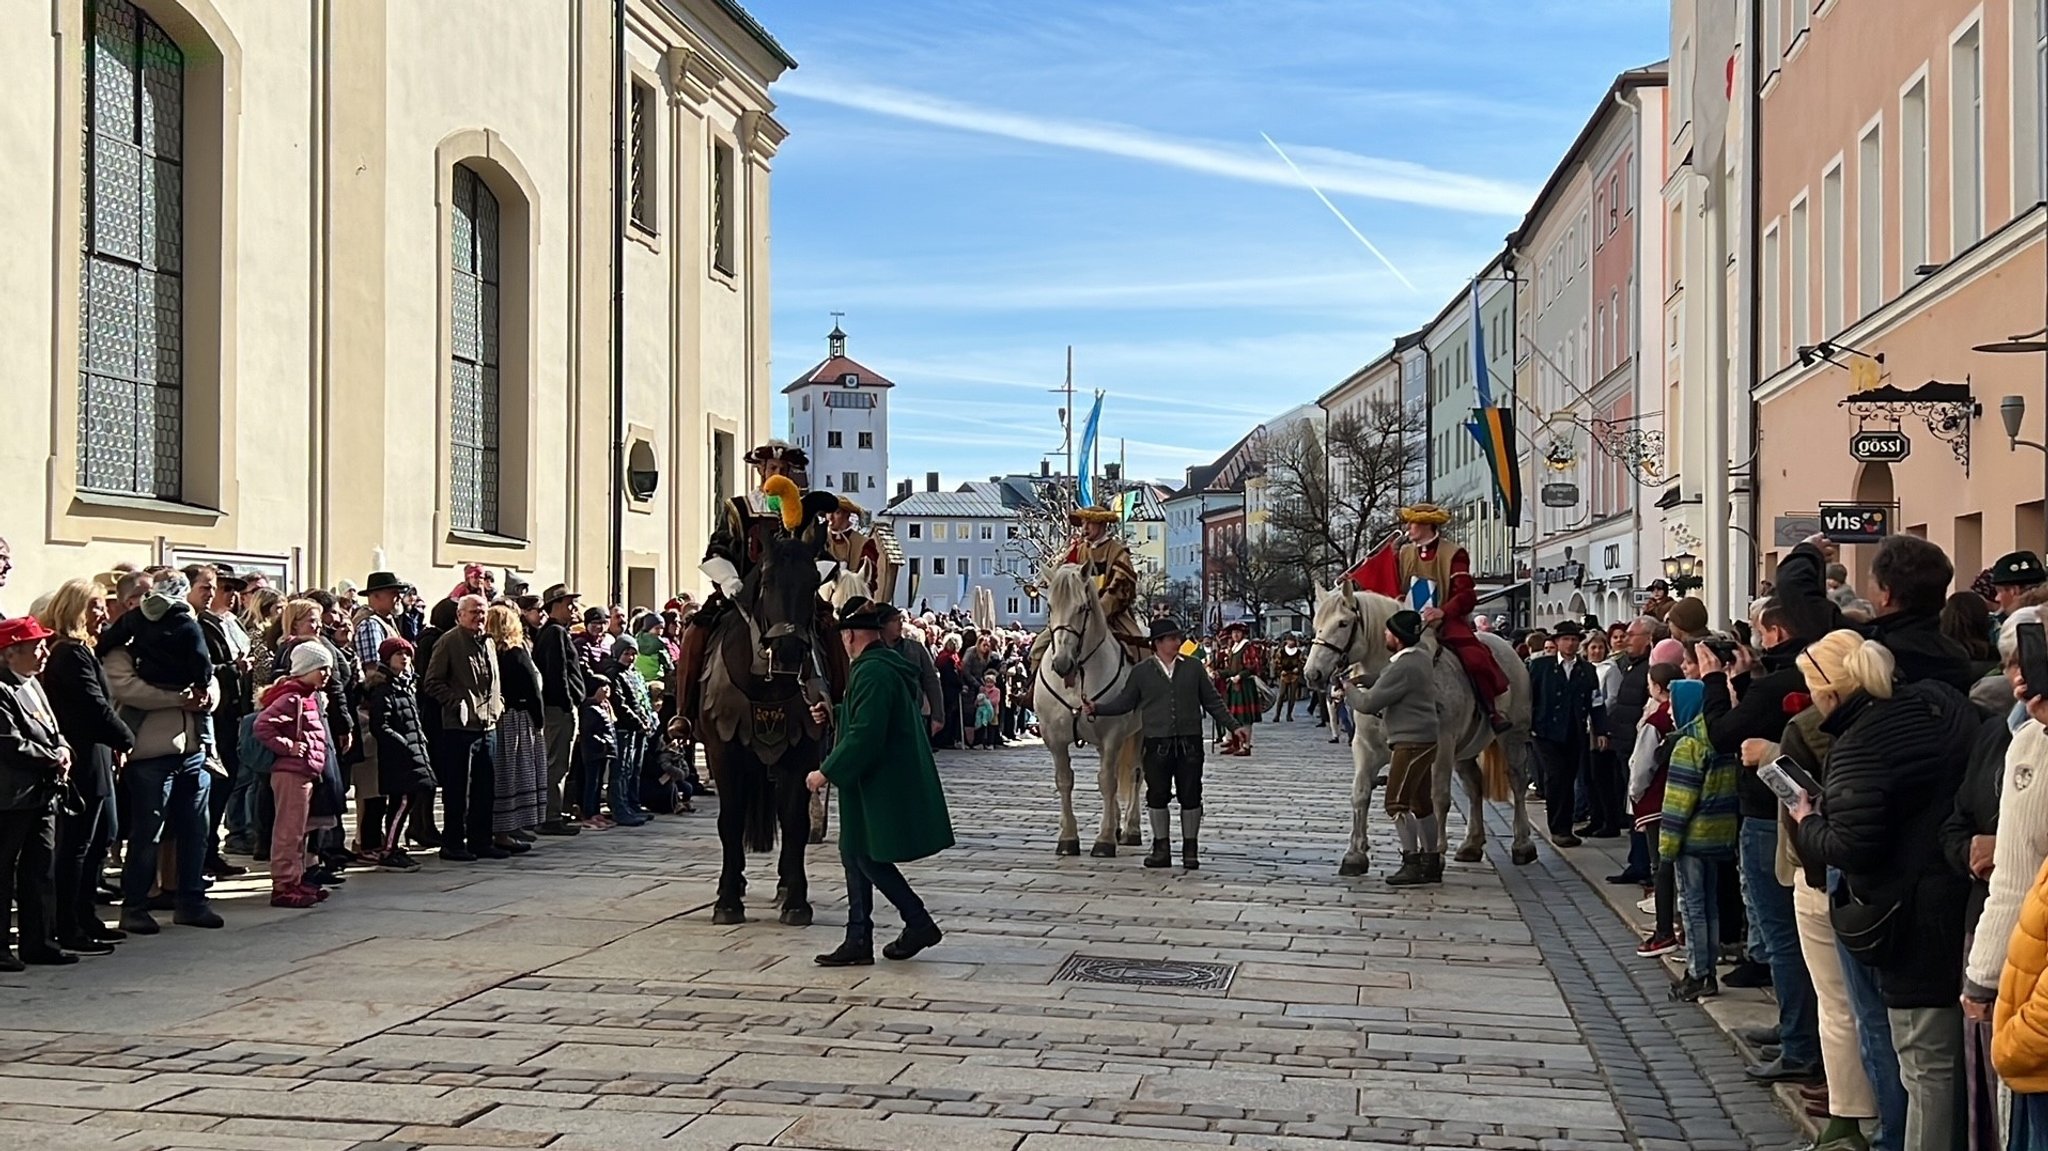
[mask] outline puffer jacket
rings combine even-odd
[[[1877,972],[1880,989],[1888,1008],[1903,1009],[1953,1006],[1961,990],[1963,923],[1970,885],[1945,859],[1939,833],[1964,778],[1979,714],[1953,687],[1933,680],[1902,685],[1889,701],[1858,694],[1826,717],[1820,728],[1833,737],[1818,811],[1799,824],[1796,845],[1801,860],[1839,868],[1856,899],[1872,905],[1902,904],[1908,915],[1899,928],[1913,942]]]
[[[2018,1094],[2048,1093],[2048,983],[2042,978],[2048,969],[2048,864],[2043,865],[2026,896],[2017,925],[2010,938],[1993,1020],[1991,1055],[1999,1078]]]
[[[371,732],[376,742],[379,791],[387,797],[434,789],[436,785],[414,676],[394,677],[381,665],[371,668],[363,678],[367,688]]]
[[[330,753],[327,728],[322,718],[322,696],[295,678],[287,677],[272,684],[262,696],[260,713],[255,723],[255,733],[260,741],[276,755],[271,772],[299,775],[319,779],[325,774]]]

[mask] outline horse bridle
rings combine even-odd
[[[1350,604],[1348,617],[1343,620],[1346,631],[1342,646],[1323,639],[1320,634],[1311,640],[1311,648],[1319,647],[1331,650],[1340,661],[1349,657],[1350,649],[1357,639],[1357,632],[1363,623],[1363,617],[1354,604]]]
[[[1068,624],[1056,624],[1046,633],[1049,639],[1055,638],[1063,633],[1073,636],[1077,645],[1087,643],[1088,620],[1084,620],[1084,626],[1078,629]],[[1103,638],[1092,647],[1085,648],[1076,661],[1076,678],[1079,674],[1078,669],[1084,667],[1111,637],[1106,623]],[[1044,658],[1039,661],[1039,677],[1064,705],[1065,701],[1059,694],[1060,685],[1047,678],[1047,666],[1053,656],[1049,649]],[[1083,698],[1090,703],[1100,702],[1115,686],[1115,680],[1113,676],[1110,682],[1100,691]],[[1080,715],[1080,709],[1071,705],[1067,705],[1076,718]],[[1091,621],[1094,613],[1090,613]]]

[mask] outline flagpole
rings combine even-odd
[[[1064,387],[1066,403],[1066,473],[1073,492],[1072,502],[1078,503],[1078,478],[1075,472],[1073,410],[1073,345],[1068,345],[1066,351],[1066,370]]]

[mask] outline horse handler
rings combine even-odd
[[[878,888],[905,920],[902,934],[882,950],[886,958],[903,961],[940,942],[943,934],[896,865],[934,855],[955,843],[946,803],[927,739],[920,668],[881,642],[883,630],[899,613],[893,605],[862,600],[849,603],[839,618],[840,634],[852,663],[847,695],[831,716],[822,702],[813,705],[813,717],[837,729],[833,750],[806,782],[813,793],[830,784],[841,789],[840,849],[848,887],[848,922],[845,940],[836,951],[815,957],[819,965],[830,967],[873,965],[873,897]]]
[[[1091,716],[1116,716],[1140,709],[1143,721],[1143,764],[1147,808],[1154,842],[1143,866],[1160,869],[1171,865],[1169,803],[1177,792],[1181,807],[1184,869],[1199,869],[1198,840],[1202,814],[1203,718],[1205,713],[1229,733],[1224,744],[1230,754],[1248,753],[1251,732],[1227,709],[1207,671],[1194,659],[1182,657],[1183,631],[1175,620],[1153,620],[1149,634],[1155,657],[1134,668],[1122,690],[1102,702],[1083,700],[1082,711]]]
[[[1368,674],[1352,678],[1343,699],[1352,713],[1381,715],[1392,757],[1384,809],[1394,821],[1402,852],[1402,867],[1385,881],[1390,887],[1440,883],[1444,873],[1444,852],[1433,804],[1433,776],[1437,745],[1437,714],[1430,692],[1431,663],[1420,645],[1424,624],[1420,613],[1408,609],[1392,615],[1385,626],[1387,647],[1394,653],[1389,666],[1375,679]]]

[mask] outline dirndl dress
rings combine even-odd
[[[544,821],[547,786],[546,752],[541,733],[530,714],[523,710],[508,709],[501,716],[491,741],[495,781],[492,828],[495,835],[537,827]]]

